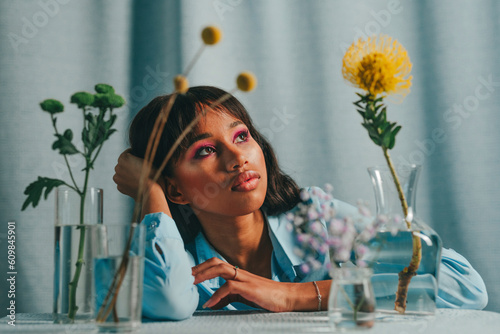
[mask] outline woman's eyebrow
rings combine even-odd
[[[195,143],[200,140],[212,137],[213,135],[212,133],[206,132],[208,133],[204,133],[197,135],[191,139],[189,140],[188,145],[187,147],[189,148],[190,147]],[[233,122],[229,125],[229,129],[233,128],[241,124],[243,124],[243,122],[238,120],[238,121]]]
[[[187,148],[188,146],[188,148],[192,146],[192,145],[198,141],[202,140],[203,139],[209,138],[213,136],[211,133],[203,133],[191,138],[188,142]]]
[[[229,128],[233,128],[241,124],[243,124],[243,122],[238,120],[239,121],[236,121],[230,124],[229,127]]]

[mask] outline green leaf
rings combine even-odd
[[[54,150],[59,150],[59,153],[65,155],[70,155],[79,153],[79,152],[75,146],[73,145],[71,141],[73,137],[72,131],[68,129],[68,130],[65,131],[63,135],[57,134],[56,133],[57,140],[53,143],[52,148]]]
[[[99,117],[95,115],[93,115],[89,113],[85,117],[88,123],[88,128],[84,128],[82,131],[82,140],[85,146],[90,153],[97,147],[98,129]]]
[[[395,137],[401,129],[402,127],[403,126],[398,126],[392,131],[392,135]],[[395,122],[394,124],[396,124]]]
[[[383,134],[382,141],[382,147],[384,147],[389,148],[391,141],[391,132],[386,132]]]
[[[371,140],[378,146],[382,146],[381,145],[379,137],[374,137],[370,136]]]
[[[71,141],[73,139],[73,135],[72,130],[68,129],[64,132],[63,137],[69,141]]]
[[[387,147],[388,149],[392,149],[395,145],[396,140],[396,136],[400,130],[401,128],[401,126],[397,126],[394,130],[393,129],[390,135],[390,141],[388,146]]]
[[[40,103],[41,109],[53,115],[54,114],[60,113],[64,111],[64,107],[62,103],[60,101],[53,99],[47,99]]]
[[[70,101],[72,103],[77,104],[78,108],[82,109],[88,106],[92,106],[94,101],[94,95],[90,93],[86,92],[77,92],[71,96]]]
[[[372,104],[368,104],[366,107],[366,118],[369,119],[373,119],[375,115],[375,113],[374,106]]]
[[[46,199],[53,188],[62,185],[66,183],[58,179],[54,179],[43,177],[38,177],[38,180],[33,182],[25,188],[24,194],[28,196],[24,202],[21,210],[24,211],[31,203],[33,207],[37,206],[42,196],[43,192],[45,188],[44,199]]]
[[[366,128],[368,132],[370,137],[377,138],[379,138],[379,135],[376,129],[374,129],[372,125],[368,123],[362,123],[362,126]]]
[[[374,122],[374,124],[378,127],[386,122],[386,108],[384,107],[379,114],[375,117]]]

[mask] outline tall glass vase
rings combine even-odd
[[[103,190],[98,188],[89,188],[84,201],[83,220],[81,220],[81,197],[73,190],[67,187],[59,187],[56,192],[55,229],[54,260],[53,321],[57,323],[92,322],[94,318],[92,299],[93,280],[92,269],[92,260],[95,255],[93,250],[91,237],[96,234],[92,231],[103,222]]]
[[[416,192],[421,166],[417,165],[396,166],[396,171],[408,205],[407,216],[404,216],[400,197],[396,189],[395,183],[388,167],[384,166],[368,168],[374,189],[378,217],[380,226],[376,235],[369,243],[370,251],[364,259],[373,270],[372,282],[376,298],[377,311],[396,313],[395,303],[398,298],[398,313],[418,315],[429,315],[435,313],[438,288],[438,276],[441,259],[441,240],[437,233],[418,217],[416,211]],[[415,275],[406,275],[411,262],[418,265]],[[402,313],[401,304],[406,307]],[[409,278],[409,285],[405,288]]]

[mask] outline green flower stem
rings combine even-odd
[[[74,320],[78,307],[76,304],[76,294],[79,280],[83,264],[85,265],[83,258],[84,254],[85,240],[85,236],[86,232],[84,227],[82,226],[80,228],[80,234],[78,252],[78,257],[75,265],[76,267],[74,275],[72,280],[69,284],[70,288],[69,295],[69,303],[68,318]],[[84,218],[85,198],[87,190],[88,184],[89,173],[90,169],[86,167],[85,172],[85,177],[83,189],[82,193],[80,195],[80,225],[84,224]],[[90,161],[87,158],[87,167]]]
[[[382,147],[384,155],[394,182],[396,187],[401,204],[405,219],[408,229],[412,228],[411,227],[411,222],[406,219],[408,215],[408,207],[406,199],[401,185],[398,177],[396,173],[395,168],[393,164],[387,148],[386,147]]]

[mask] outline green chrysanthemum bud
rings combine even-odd
[[[101,94],[99,93],[94,95],[94,101],[93,106],[98,108],[101,109],[113,108],[118,108],[124,105],[125,104],[125,100],[121,96],[114,94]]]
[[[82,109],[87,106],[92,106],[94,102],[94,95],[90,93],[86,92],[77,92],[71,96],[70,102],[76,104],[77,104],[78,108]]]
[[[64,107],[63,105],[60,101],[53,99],[47,99],[40,103],[41,109],[51,114],[55,114],[60,113],[64,111]]]
[[[109,107],[110,105],[110,95],[101,93],[98,93],[94,95],[94,99],[93,106],[98,108],[101,109],[105,109]]]
[[[115,92],[114,88],[111,86],[107,84],[98,84],[94,86],[97,93],[104,94],[114,94]]]
[[[125,103],[125,101],[123,97],[119,95],[113,94],[112,96],[111,94],[109,98],[110,108],[118,108],[122,107]]]

